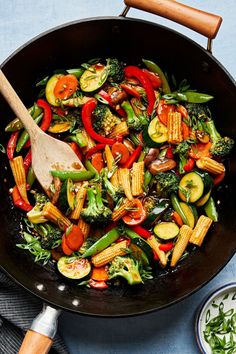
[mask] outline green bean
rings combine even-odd
[[[82,258],[85,258],[93,255],[103,250],[109,246],[119,238],[119,234],[116,228],[114,228],[111,230],[99,239],[89,248],[88,248],[82,256]]]
[[[138,162],[142,162],[144,159],[146,155],[146,152],[144,151],[142,151],[139,157]]]
[[[150,184],[152,177],[152,173],[151,175],[150,171],[146,170],[148,171],[145,171],[144,178],[144,186],[146,187]]]
[[[162,82],[162,89],[164,94],[167,94],[171,92],[169,84],[164,73],[158,65],[153,62],[149,60],[142,59],[143,62],[149,70],[159,75],[160,78]]]
[[[5,131],[8,132],[14,132],[19,130],[23,128],[23,125],[20,119],[18,118],[16,118],[13,120],[6,126]],[[28,110],[32,117],[34,119],[39,115],[42,113],[42,109],[35,104],[35,105],[29,108]]]
[[[97,181],[99,179],[99,175],[98,171],[94,167],[89,160],[86,160],[85,162],[85,166],[89,172],[90,171],[92,173],[94,173],[94,177]]]
[[[16,152],[18,152],[19,153],[24,146],[27,141],[28,141],[29,137],[29,135],[26,129],[21,133],[21,134],[18,140],[16,148]],[[43,113],[42,113],[34,119],[34,120],[37,125],[41,121],[43,117]]]
[[[213,198],[211,196],[205,205],[204,208],[204,209],[207,216],[211,219],[216,222],[218,221],[218,214],[217,212],[215,203]]]
[[[70,74],[73,74],[74,75],[79,79],[82,75],[85,70],[82,68],[72,68],[74,69],[69,69],[65,70]]]
[[[84,170],[80,171],[72,170],[74,171],[67,170],[61,171],[63,170],[51,170],[50,173],[51,173],[53,177],[59,177],[60,180],[63,181],[69,178],[74,182],[83,181],[92,179],[95,175],[95,173],[93,172]]]

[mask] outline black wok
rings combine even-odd
[[[174,31],[156,24],[140,20],[120,17],[107,17],[105,18],[92,18],[64,25],[45,33],[28,43],[17,51],[3,63],[2,69],[27,107],[35,100],[34,84],[41,78],[52,72],[54,69],[74,67],[92,57],[117,57],[131,64],[139,64],[144,57],[153,60],[170,73],[174,73],[178,82],[185,77],[195,89],[214,95],[215,99],[211,108],[220,132],[236,138],[235,106],[236,88],[234,81],[218,61],[206,50],[188,38]],[[20,213],[12,208],[8,191],[13,183],[6,156],[1,154],[0,179],[0,214],[1,218],[0,241],[0,265],[13,279],[29,291],[51,305],[81,314],[100,316],[124,316],[144,313],[162,308],[186,297],[204,285],[223,268],[236,251],[236,214],[235,210],[236,190],[235,180],[236,176],[236,155],[234,151],[227,167],[227,173],[224,184],[217,192],[217,197],[221,202],[219,208],[220,220],[212,229],[200,249],[195,249],[174,271],[160,270],[154,279],[147,282],[144,286],[127,288],[113,288],[100,292],[92,289],[80,288],[64,281],[51,266],[44,267],[39,264],[34,263],[30,255],[14,247],[20,238]],[[12,118],[12,113],[5,101],[0,96],[1,126],[0,140],[2,144],[6,145],[7,137],[3,131],[5,126]]]

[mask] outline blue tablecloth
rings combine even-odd
[[[154,313],[137,317],[120,319],[99,319],[63,313],[59,322],[59,330],[62,334],[71,354],[81,353],[86,354],[117,354],[124,353],[169,354],[173,351],[177,354],[192,354],[199,353],[194,336],[194,316],[197,308],[204,297],[216,287],[236,279],[236,255],[225,268],[201,290],[179,303],[161,311]],[[116,16],[120,14],[124,7],[122,0],[102,0],[98,1],[90,0],[70,0],[66,2],[62,0],[41,0],[37,2],[26,0],[0,0],[0,63],[4,61],[13,51],[38,34],[57,25],[67,22],[88,17],[105,16]],[[182,1],[182,2],[222,16],[224,20],[219,33],[213,45],[214,56],[222,63],[232,76],[236,78],[235,52],[236,54],[235,40],[236,34],[234,0],[229,0],[225,2],[209,0],[203,2],[199,0]],[[130,17],[141,18],[160,23],[173,28],[187,35],[202,45],[206,48],[206,39],[190,30],[186,29],[181,26],[153,15],[132,9],[129,14]]]

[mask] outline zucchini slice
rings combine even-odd
[[[62,75],[60,74],[55,74],[57,75],[53,75],[48,81],[46,85],[45,91],[45,95],[48,102],[50,104],[54,106],[60,106],[60,104],[59,100],[55,97],[54,92],[55,87],[59,79]]]
[[[203,181],[204,185],[204,195],[208,193],[213,187],[213,180],[211,176],[206,171],[202,171],[199,170],[195,171],[195,172],[200,175]]]
[[[179,234],[179,227],[173,222],[161,222],[155,226],[153,231],[154,231],[155,234],[159,239],[164,241],[173,239],[174,238]]]
[[[181,202],[180,203],[181,209],[182,209],[188,221],[188,225],[189,227],[194,228],[195,222],[195,218],[193,212],[191,208],[187,203]]]
[[[199,173],[194,172],[190,172],[183,176],[179,184],[180,189],[179,190],[179,197],[180,197],[182,201],[186,202],[187,200],[187,195],[189,195],[188,201],[191,203],[194,203],[202,197],[204,192],[204,183],[202,178]]]
[[[138,237],[131,239],[130,247],[132,251],[132,255],[139,260],[145,265],[152,263],[153,259],[153,253],[152,249],[148,243],[146,241],[139,237]]]
[[[157,117],[155,117],[150,123],[148,127],[148,134],[151,140],[155,142],[156,143],[161,144],[167,141],[167,127],[163,124],[161,123]]]
[[[89,275],[91,271],[91,266],[90,262],[86,259],[78,257],[68,257],[62,256],[59,260],[57,264],[57,267],[60,273],[64,276],[70,279],[78,280],[83,278]]]
[[[160,199],[156,198],[153,196],[149,196],[145,198],[144,202],[144,206],[147,212],[147,216],[143,223],[144,226],[150,226],[154,224],[154,222],[158,220],[162,214],[166,211],[170,204],[170,203],[169,199]]]
[[[154,142],[151,138],[148,133],[148,127],[150,126],[146,125],[143,129],[142,134],[143,139],[146,145],[151,148],[159,147],[161,145],[158,143]]]
[[[69,211],[74,210],[75,204],[74,205],[75,199],[74,186],[73,181],[69,178],[63,182],[59,196],[58,203],[59,201],[60,208],[63,213],[66,213],[69,209]]]
[[[93,64],[95,65],[91,65],[87,70],[86,69],[80,78],[80,87],[82,91],[87,92],[92,92],[96,90],[102,86],[105,82],[107,79],[109,71],[107,67],[101,64]]]
[[[199,207],[205,205],[209,199],[211,194],[211,190],[209,190],[209,192],[205,194],[196,202],[196,206]]]

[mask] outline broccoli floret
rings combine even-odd
[[[103,186],[105,190],[110,196],[115,203],[119,203],[117,202],[123,197],[123,193],[121,189],[119,188],[115,188],[111,182],[110,181],[108,177],[108,170],[109,169],[105,168],[101,170],[100,175],[102,178]]]
[[[36,224],[35,229],[38,233],[40,237],[40,239],[41,247],[45,249],[52,249],[58,247],[61,243],[61,241],[62,233],[60,229],[48,223],[44,223],[44,224],[37,225]]]
[[[96,223],[97,224],[105,224],[111,220],[112,212],[109,208],[104,205],[99,187],[96,184],[95,188],[90,187],[87,191],[88,199],[88,204],[87,208],[83,209],[81,213],[81,216],[87,223],[92,224]]]
[[[142,283],[142,279],[139,270],[139,266],[138,261],[134,260],[133,258],[129,257],[116,256],[113,260],[110,267],[109,268],[109,279],[115,278],[118,277],[122,277],[127,280],[128,284],[132,285]]]
[[[93,113],[93,127],[96,131],[100,132],[102,131],[106,134],[104,135],[109,135],[114,127],[116,125],[120,123],[121,121],[117,116],[112,113],[107,105],[103,104],[98,104],[94,110]]]
[[[208,106],[203,104],[193,103],[186,103],[185,106],[186,110],[187,109],[189,117],[191,118],[195,117],[194,118],[198,120],[202,120],[211,119],[211,112]]]
[[[159,189],[162,194],[167,195],[173,192],[174,193],[176,193],[178,191],[180,178],[175,173],[169,172],[161,172],[156,175],[156,178],[159,184]]]
[[[188,142],[187,141],[183,141],[177,145],[173,152],[179,155],[181,155],[185,157],[187,157],[190,146]]]
[[[213,120],[208,120],[206,123],[207,130],[210,136],[212,142],[212,146],[210,150],[210,151],[213,155],[214,156],[218,156],[223,157],[229,154],[230,153],[232,149],[234,144],[234,140],[228,137],[221,137],[215,126],[215,124]]]
[[[140,131],[143,127],[143,126],[148,124],[148,121],[146,117],[141,115],[136,115],[129,101],[123,101],[121,105],[121,106],[125,111],[127,115],[127,123],[128,127],[137,131]]]
[[[123,80],[124,76],[124,72],[122,63],[117,59],[115,58],[108,58],[107,61],[107,66],[109,70],[108,79],[108,81],[116,83],[120,83]]]
[[[42,211],[44,206],[49,200],[46,195],[45,195],[41,193],[37,193],[34,195],[36,202],[34,208],[27,213],[28,220],[34,224],[36,224],[46,222],[46,218],[43,215]]]

